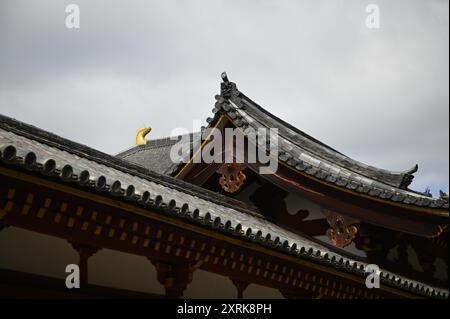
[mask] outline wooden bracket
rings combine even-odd
[[[333,245],[340,248],[343,248],[351,244],[355,238],[358,232],[357,226],[353,225],[359,223],[359,220],[354,219],[328,210],[323,211],[327,219],[327,221],[331,227],[325,232],[328,238]]]
[[[230,279],[236,288],[237,290],[237,299],[243,299],[243,293],[250,283],[238,279],[230,278]]]
[[[242,164],[234,163],[225,164],[220,167],[217,171],[221,176],[219,182],[223,190],[224,190],[228,193],[234,193],[240,190],[245,183],[246,179],[246,175],[244,173],[246,166]]]
[[[158,281],[165,287],[166,297],[174,299],[181,298],[184,292],[188,285],[192,282],[193,276],[193,271],[198,268],[194,265],[193,267],[190,263],[184,262],[172,262],[160,261],[149,259],[156,268]]]

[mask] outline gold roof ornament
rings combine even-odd
[[[135,138],[135,144],[138,145],[146,145],[147,141],[145,138],[146,135],[151,132],[152,129],[149,127],[145,128],[141,128],[136,131]]]

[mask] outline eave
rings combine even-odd
[[[301,170],[296,169],[286,162],[276,158],[279,165],[277,173],[270,175],[261,175],[261,177],[268,180],[284,189],[289,190],[296,194],[304,196],[322,206],[345,215],[354,217],[369,223],[390,229],[424,237],[434,237],[439,236],[444,228],[448,227],[448,211],[442,208],[423,207],[415,205],[408,205],[403,203],[372,196],[356,191],[348,187],[342,187]],[[192,175],[194,168],[201,164],[195,163],[195,158],[201,155],[201,151],[209,139],[209,135],[204,140],[200,147],[195,150],[193,155],[186,164],[181,165],[175,176],[180,179],[186,180],[197,184],[206,179],[215,172],[214,167],[220,164],[207,164],[203,171],[195,170],[195,176]],[[248,137],[238,124],[224,112],[216,112],[215,121],[211,121],[211,127],[223,130],[231,125],[239,129],[242,135]],[[256,173],[260,165],[244,163]],[[255,144],[259,147],[256,142],[249,139],[250,142]]]

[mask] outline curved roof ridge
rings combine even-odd
[[[282,139],[279,148],[278,160],[288,167],[298,172],[350,191],[381,200],[393,203],[426,208],[448,210],[448,196],[442,195],[438,198],[434,198],[430,195],[413,191],[408,188],[414,177],[413,175],[418,169],[417,165],[406,171],[396,172],[380,169],[352,159],[333,149],[327,145],[313,138],[273,115],[251,100],[238,90],[235,83],[228,81],[226,74],[222,76],[221,91],[220,95],[216,95],[216,102],[213,111],[214,117],[207,120],[210,126],[216,121],[220,115],[224,115],[243,131],[245,135],[249,136],[248,128],[257,129],[263,126],[267,128],[278,128],[278,134]],[[432,212],[440,216],[448,216],[448,211],[444,212]]]
[[[242,108],[249,116],[253,116],[263,125],[267,127],[275,127],[279,129],[279,134],[295,145],[309,151],[313,154],[337,164],[349,170],[390,186],[405,189],[412,183],[414,177],[413,173],[417,172],[418,168],[417,163],[413,168],[402,171],[394,171],[369,165],[354,159],[340,152],[272,114],[251,99],[243,93],[239,91],[234,83],[228,82],[233,84],[234,93],[228,96],[229,100]],[[300,136],[302,143],[297,140]]]
[[[147,143],[143,145],[137,145],[129,149],[127,149],[116,154],[115,156],[120,158],[124,158],[137,152],[144,151],[142,150],[171,146],[177,143],[182,138],[188,136],[191,140],[191,137],[195,135],[200,134],[200,132],[192,132],[190,133],[159,138],[148,140],[147,139]]]

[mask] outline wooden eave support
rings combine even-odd
[[[87,286],[88,284],[88,259],[102,248],[100,248],[95,247],[78,243],[77,242],[69,241],[72,247],[76,250],[79,255],[80,280],[80,285],[82,288]]]
[[[187,287],[192,281],[193,277],[193,273],[197,267],[193,266],[187,262],[178,262],[162,261],[154,260],[150,259],[151,263],[155,266],[157,273],[157,278],[158,282],[164,286],[165,290],[165,294],[167,298],[175,299],[182,298],[185,291]]]
[[[232,278],[230,278],[230,279],[236,288],[237,290],[237,299],[243,299],[243,293],[249,285],[250,283],[238,279]]]

